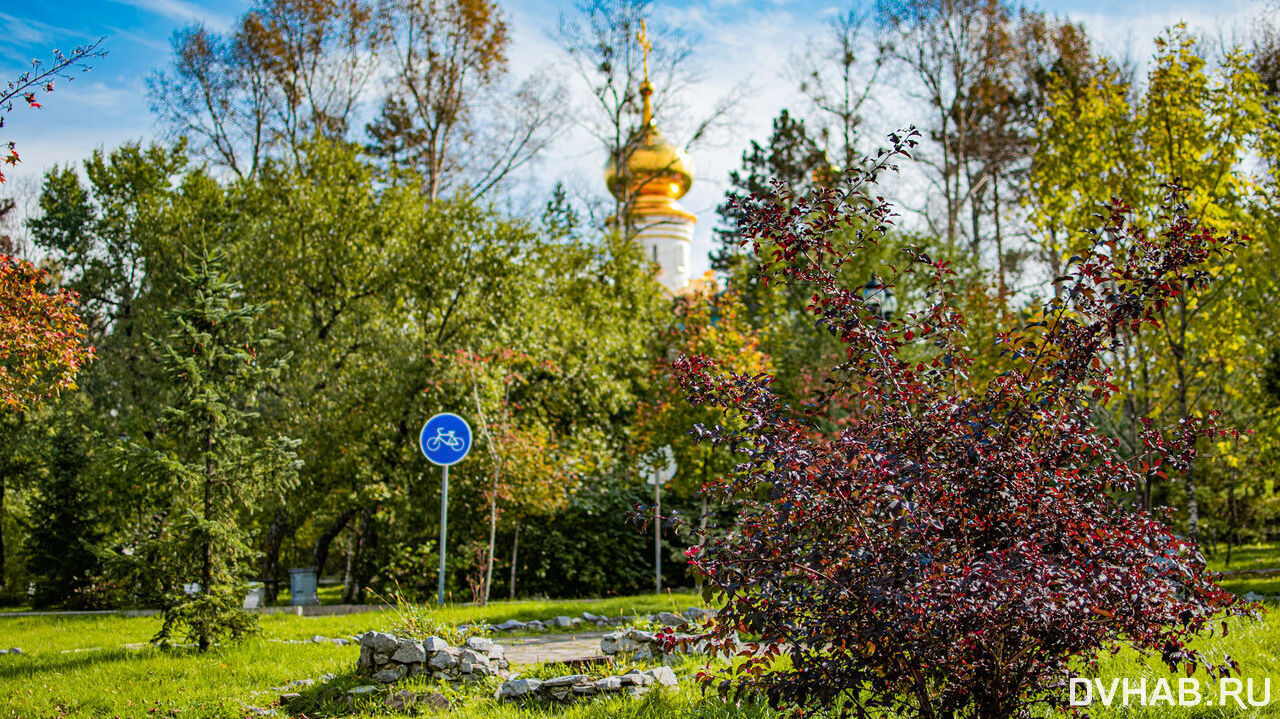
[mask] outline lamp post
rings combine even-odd
[[[897,300],[891,289],[884,284],[878,274],[873,273],[862,290],[862,297],[868,310],[882,322],[889,322],[897,308]]]

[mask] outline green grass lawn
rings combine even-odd
[[[335,716],[348,688],[368,682],[353,673],[358,647],[327,644],[287,644],[272,640],[308,639],[315,635],[333,637],[395,626],[396,613],[385,611],[331,617],[263,616],[261,637],[201,655],[189,649],[123,648],[127,644],[144,645],[157,628],[159,619],[110,616],[0,618],[0,646],[20,646],[23,656],[0,656],[0,719],[41,719],[47,717],[191,717],[223,719],[246,717],[246,707],[271,705],[288,682],[334,674],[336,679],[291,691],[303,693],[308,717]],[[637,699],[619,698],[589,702],[554,711],[500,704],[488,697],[494,685],[465,692],[442,687],[455,703],[455,718],[546,719],[651,719],[678,717],[690,719],[765,718],[773,714],[762,706],[733,707],[708,698],[691,682]],[[1239,719],[1280,716],[1280,622],[1270,615],[1263,623],[1232,620],[1230,636],[1203,640],[1202,646],[1216,655],[1226,652],[1240,660],[1244,677],[1272,678],[1272,705],[1256,711],[1225,707],[1172,710],[1168,708],[1089,709],[1094,717],[1167,717]],[[671,594],[610,599],[596,602],[554,601],[497,602],[485,608],[456,606],[434,611],[436,621],[448,623],[573,616],[585,611],[613,615],[682,609],[699,604],[692,595]],[[1099,663],[1099,676],[1155,679],[1169,674],[1157,661],[1124,653]],[[354,717],[385,716],[373,700],[365,700]],[[436,688],[424,679],[412,679],[401,685],[418,691]],[[683,676],[694,674],[698,665],[693,659],[675,669]]]
[[[1280,569],[1280,543],[1258,543],[1250,545],[1245,545],[1231,548],[1229,566],[1227,562],[1227,549],[1225,545],[1220,545],[1217,552],[1207,557],[1209,570],[1218,571],[1250,571],[1266,569]]]
[[[1280,595],[1280,574],[1248,573],[1263,570],[1280,570],[1280,543],[1259,543],[1232,548],[1230,564],[1227,564],[1227,552],[1225,546],[1220,546],[1218,551],[1213,555],[1208,557],[1208,567],[1213,571],[1231,571],[1220,582],[1225,589],[1237,594],[1252,592],[1262,595]]]

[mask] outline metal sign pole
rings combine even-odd
[[[449,472],[449,465],[442,466],[443,474],[441,504],[441,524],[439,554],[438,595],[438,603],[443,607],[444,601],[447,527]]]
[[[442,484],[440,518],[440,533],[438,583],[438,604],[443,605],[445,601],[445,583],[447,541],[449,467],[463,460],[471,450],[472,432],[464,418],[452,413],[444,412],[431,417],[424,425],[419,436],[419,445],[427,460],[442,468]]]

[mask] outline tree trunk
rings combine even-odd
[[[1184,423],[1190,419],[1188,399],[1189,392],[1186,366],[1188,312],[1187,301],[1187,289],[1184,285],[1178,298],[1179,302],[1178,306],[1179,312],[1178,340],[1171,346],[1177,384],[1176,386],[1179,417]],[[1194,541],[1198,540],[1199,530],[1198,502],[1196,496],[1196,483],[1194,459],[1188,461],[1184,476],[1184,487],[1187,497],[1188,525],[1188,537]]]
[[[509,590],[509,598],[513,601],[516,597],[517,558],[518,542],[520,526],[518,519],[515,524],[512,549],[510,575]]]
[[[1233,545],[1236,541],[1235,507],[1234,492],[1234,484],[1228,486],[1228,526],[1227,547],[1225,561],[1225,567],[1229,568],[1230,564]]]
[[[495,467],[490,506],[490,516],[489,539],[486,573],[485,577],[483,593],[481,600],[481,606],[487,605],[491,592],[496,545],[496,514],[498,483],[498,471]]]
[[[282,543],[284,538],[288,532],[290,515],[286,507],[282,506],[276,509],[272,520],[265,532],[263,543],[263,559],[261,574],[265,589],[267,600],[274,602],[278,597],[280,589],[280,575],[279,556]]]
[[[203,507],[203,520],[205,524],[203,543],[203,560],[201,578],[202,583],[201,592],[207,597],[211,595],[212,573],[212,535],[207,527],[213,512],[213,465],[212,454],[213,438],[211,430],[206,430],[206,438],[205,473]],[[211,644],[211,640],[207,630],[202,629],[198,640],[199,652],[207,652]]]
[[[364,555],[366,551],[373,543],[373,530],[372,511],[368,508],[360,510],[361,517],[358,536],[353,554],[349,559],[344,591],[344,603],[362,603],[365,589],[364,585],[366,581]]]
[[[359,508],[352,507],[341,512],[329,526],[319,535],[313,548],[312,557],[312,564],[316,569],[318,578],[323,573],[332,542],[343,530],[353,516],[360,511]]]
[[[353,547],[348,547],[345,553],[345,563],[342,584],[343,588],[342,595],[344,603],[348,602],[347,598],[350,597],[355,553]],[[352,540],[353,543],[359,540]]]
[[[699,544],[705,545],[706,541],[706,535],[708,504],[704,493],[701,498],[701,512],[699,522]],[[700,571],[696,576],[696,591],[699,596],[702,596],[703,586],[703,577]]]
[[[1003,250],[1003,242],[1000,212],[999,183],[999,176],[997,172],[993,177],[993,206],[994,236],[997,259],[998,282],[1002,300],[1008,295],[1005,261]]]
[[[3,528],[5,513],[5,475],[0,472],[0,592],[3,592],[6,585],[4,532]]]

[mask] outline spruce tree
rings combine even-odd
[[[48,442],[48,472],[38,482],[30,507],[31,522],[24,544],[27,570],[33,580],[34,592],[31,596],[32,607],[64,606],[70,608],[88,608],[91,604],[84,592],[89,586],[99,563],[93,547],[101,538],[93,499],[85,487],[88,456],[80,433],[84,431],[63,421]]]
[[[741,168],[730,172],[730,187],[725,200],[717,209],[721,225],[714,231],[719,247],[713,252],[712,266],[719,271],[732,273],[740,269],[741,259],[751,254],[748,249],[745,254],[740,244],[744,239],[742,227],[747,214],[735,201],[743,201],[753,196],[765,197],[773,195],[773,182],[779,182],[793,195],[802,196],[819,187],[831,186],[838,178],[840,169],[833,164],[818,142],[809,135],[803,120],[795,118],[784,108],[773,121],[770,139],[763,145],[753,139],[743,154]],[[754,267],[754,259],[749,264]]]
[[[257,428],[265,386],[283,372],[287,356],[268,361],[261,353],[277,340],[279,331],[261,331],[257,322],[265,306],[244,303],[239,284],[228,279],[223,269],[224,254],[217,250],[202,254],[181,281],[182,304],[166,314],[173,330],[165,338],[151,340],[157,361],[167,379],[165,404],[145,442],[123,441],[122,456],[125,467],[172,497],[168,510],[129,553],[135,560],[132,575],[151,574],[146,580],[160,588],[164,624],[153,641],[166,645],[177,631],[206,651],[216,639],[235,639],[255,629],[255,618],[241,609],[255,554],[243,516],[260,508],[264,499],[294,485],[297,475],[296,441],[282,437],[264,438]]]

